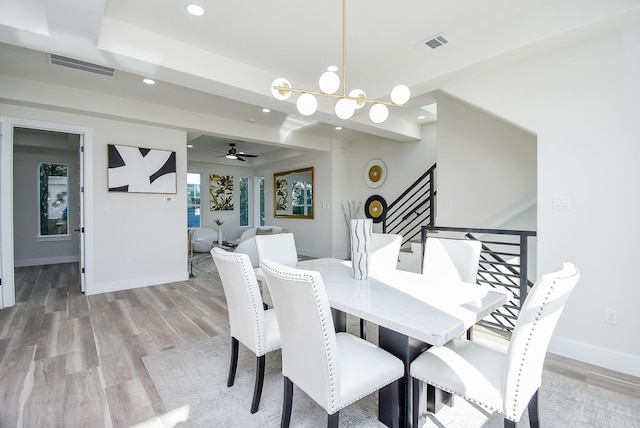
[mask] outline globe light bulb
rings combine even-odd
[[[309,116],[315,113],[317,109],[318,105],[316,98],[312,94],[306,93],[301,95],[298,99],[296,104],[298,110],[301,114],[305,116]]]
[[[382,123],[387,119],[388,115],[388,109],[386,105],[382,104],[374,104],[371,108],[369,112],[370,119],[375,123]]]
[[[359,89],[355,89],[351,91],[350,90],[349,96],[351,97],[358,98],[362,100],[366,99],[366,95],[364,91]],[[366,103],[367,102],[361,101],[354,101],[355,106],[353,107],[356,109],[361,109]]]
[[[410,96],[410,92],[409,88],[405,85],[398,85],[392,89],[391,95],[391,99],[395,104],[399,104],[401,105],[405,103],[409,100]]]
[[[278,87],[291,88],[291,84],[287,79],[283,78],[278,78],[273,81],[271,88],[271,92],[274,97],[279,100],[285,100],[289,98],[291,94],[291,91],[287,91],[282,89],[276,89],[273,87]]]
[[[340,80],[337,74],[331,71],[327,71],[322,74],[319,80],[319,86],[322,92],[328,94],[334,94],[338,89],[340,85]]]
[[[338,101],[335,106],[335,112],[337,116],[341,119],[350,119],[353,115],[355,111],[355,107],[356,103],[352,100],[342,98]]]

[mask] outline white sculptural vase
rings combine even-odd
[[[367,279],[369,270],[372,235],[372,219],[351,219],[350,225],[351,259],[355,279]]]
[[[218,244],[221,245],[224,241],[223,235],[222,232],[222,225],[218,225]]]

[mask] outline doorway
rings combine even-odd
[[[0,157],[2,181],[0,191],[0,229],[2,233],[0,264],[2,276],[2,307],[13,306],[15,302],[15,268],[19,266],[78,262],[81,290],[85,292],[88,285],[86,272],[87,210],[85,165],[88,161],[87,157],[92,135],[91,129],[68,125],[3,117]],[[63,189],[66,181],[67,190]]]

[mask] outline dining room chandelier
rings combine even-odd
[[[349,119],[354,115],[355,111],[362,108],[366,105],[370,105],[369,116],[373,123],[383,123],[387,118],[389,113],[388,106],[401,107],[410,99],[410,89],[405,85],[398,85],[393,88],[390,95],[392,101],[387,101],[368,99],[364,91],[360,89],[354,89],[347,93],[346,78],[347,74],[346,63],[346,0],[343,0],[343,44],[342,67],[342,93],[336,93],[340,87],[340,79],[333,69],[323,73],[319,79],[319,91],[293,88],[289,81],[284,78],[278,78],[273,81],[271,89],[272,95],[279,100],[287,100],[293,92],[301,94],[298,98],[296,104],[298,111],[305,116],[310,116],[317,111],[318,103],[316,96],[328,97],[337,99],[335,106],[335,114],[342,119]]]

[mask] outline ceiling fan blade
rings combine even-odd
[[[255,155],[243,153],[239,153],[237,154],[245,157],[258,157],[258,155]]]
[[[240,155],[236,155],[236,159],[240,161],[245,161],[245,158],[244,160],[241,156],[240,158]]]

